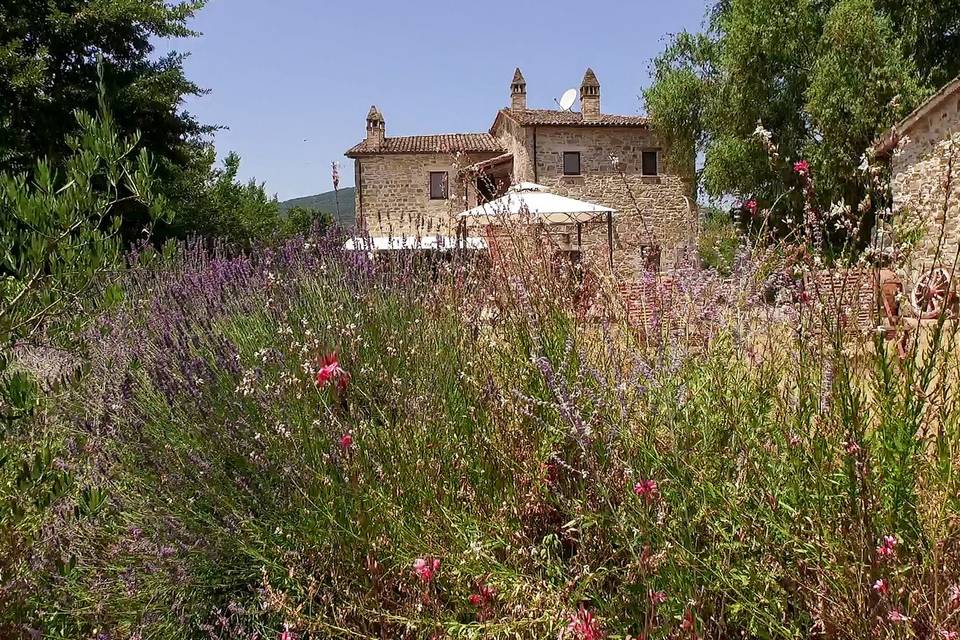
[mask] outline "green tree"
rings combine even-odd
[[[185,77],[182,54],[174,53],[156,58],[153,42],[158,38],[195,36],[186,24],[204,4],[203,0],[169,3],[164,0],[46,0],[40,1],[0,0],[0,171],[32,172],[37,158],[47,157],[51,166],[58,167],[71,152],[65,141],[78,129],[73,110],[95,112],[98,106],[98,73],[107,87],[114,124],[122,136],[138,132],[142,145],[151,150],[157,161],[157,178],[165,196],[178,208],[198,197],[190,181],[212,167],[207,161],[208,136],[215,128],[201,124],[181,108],[186,97],[203,95],[204,91]],[[124,210],[124,229],[128,242],[146,220],[136,208]]]
[[[816,183],[816,198],[823,209],[840,200],[856,206],[866,193],[857,169],[866,150],[882,133],[923,99],[943,78],[960,70],[960,58],[954,55],[960,10],[954,3],[912,3],[913,9],[891,10],[893,3],[868,0],[725,0],[714,5],[704,34],[680,33],[653,63],[654,81],[645,95],[648,110],[672,154],[686,160],[701,156],[700,186],[710,198],[756,199],[760,207],[772,209],[774,221],[784,233],[802,220],[804,201],[792,163],[802,159],[809,160]],[[771,133],[780,155],[773,163],[766,147],[756,134],[758,123]]]
[[[121,294],[111,286],[111,278],[122,264],[121,208],[138,207],[150,224],[169,215],[162,196],[155,194],[154,163],[136,135],[126,137],[119,135],[109,112],[103,104],[98,118],[78,112],[75,117],[80,132],[65,141],[72,154],[64,159],[61,172],[47,160],[39,161],[30,175],[0,173],[0,406],[0,415],[8,416],[28,407],[31,385],[25,374],[9,370],[12,348],[21,343],[30,343],[41,334],[48,340],[73,333],[100,305],[114,301]],[[141,230],[144,237],[150,234],[149,225]]]
[[[298,207],[293,207],[286,212],[281,225],[281,232],[283,236],[304,235],[313,232],[323,231],[331,226],[333,218],[331,214],[314,208]]]
[[[197,197],[191,202],[186,202],[182,210],[178,212],[176,224],[167,231],[174,236],[197,235],[220,238],[236,247],[247,248],[259,241],[266,241],[276,237],[280,230],[279,204],[276,199],[267,195],[264,185],[253,180],[244,183],[237,180],[241,159],[238,154],[232,152],[224,159],[222,168],[213,168],[197,174],[191,187],[196,189]],[[213,149],[208,149],[200,166],[213,161]]]

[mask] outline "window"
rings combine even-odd
[[[577,176],[581,175],[580,154],[579,152],[563,152],[563,174],[566,176]]]
[[[642,162],[641,171],[643,176],[655,176],[659,175],[658,170],[658,151],[642,151]]]
[[[448,199],[448,172],[430,172],[429,177],[430,199]]]

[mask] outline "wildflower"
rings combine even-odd
[[[872,588],[879,594],[884,595],[889,592],[889,584],[883,579],[879,579],[873,584]]]
[[[758,202],[754,199],[750,199],[742,206],[748,211],[751,216],[755,216],[758,210]]]
[[[809,163],[805,160],[801,160],[794,163],[794,171],[800,175],[806,177],[809,175]]]
[[[353,439],[351,433],[346,433],[340,437],[339,441],[341,448],[345,449],[349,449],[353,443]]]
[[[937,634],[944,640],[958,640],[960,636],[957,631],[949,631],[945,629],[940,629]]]
[[[279,636],[279,640],[295,640],[295,635],[290,629],[289,623],[284,623],[284,629]]]
[[[477,593],[474,593],[469,596],[468,601],[475,607],[482,607],[488,604],[494,598],[494,593],[492,589],[485,585],[480,585]]]
[[[642,497],[647,503],[654,501],[659,495],[658,483],[653,479],[637,482],[634,486],[633,490],[636,495]]]
[[[876,548],[876,554],[882,558],[889,558],[895,556],[895,547],[897,546],[898,542],[894,536],[886,535],[883,539],[881,545]]]
[[[906,622],[910,620],[910,618],[906,616],[898,610],[894,609],[889,612],[887,617],[889,621],[898,622]]]
[[[320,361],[320,368],[315,377],[316,383],[320,388],[326,387],[329,383],[334,382],[339,390],[344,390],[348,384],[350,376],[339,364],[338,357],[336,353],[325,355]]]
[[[440,559],[430,559],[418,558],[413,564],[414,573],[419,577],[422,582],[427,583],[433,580],[440,568]]]
[[[667,600],[667,594],[663,591],[649,591],[649,597],[651,604],[655,607],[661,604]]]
[[[861,448],[855,441],[851,441],[846,444],[845,449],[849,455],[853,455],[859,452]]]
[[[568,635],[577,640],[599,640],[604,637],[601,626],[590,611],[581,604],[577,612],[573,614],[566,630]]]

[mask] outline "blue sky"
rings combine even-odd
[[[191,24],[202,37],[160,43],[158,51],[173,49],[192,53],[185,64],[188,77],[212,92],[186,105],[202,122],[230,127],[215,137],[220,157],[233,150],[242,156],[241,176],[266,182],[267,191],[284,199],[331,190],[330,161],[339,161],[343,167],[341,187],[353,185],[353,165],[342,153],[365,136],[365,116],[371,104],[377,104],[385,117],[388,135],[487,131],[498,108],[509,105],[509,83],[516,65],[521,68],[528,83],[528,106],[550,108],[565,89],[578,87],[586,67],[593,67],[602,85],[602,108],[606,113],[642,113],[641,92],[648,83],[650,61],[663,47],[668,34],[701,27],[706,11],[705,0],[648,1],[644,0],[571,0],[490,2],[357,0],[338,2],[322,0],[211,0]]]

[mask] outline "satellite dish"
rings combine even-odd
[[[576,99],[577,94],[575,89],[569,89],[562,95],[558,103],[562,110],[567,111],[572,107]]]

